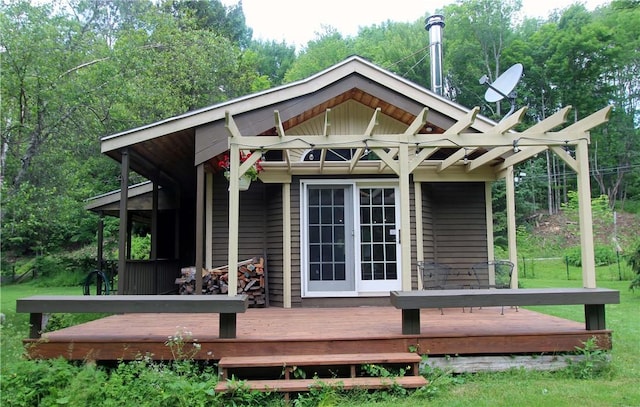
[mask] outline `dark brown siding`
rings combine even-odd
[[[424,262],[434,261],[436,248],[433,226],[433,212],[430,191],[426,184],[422,184],[422,201],[423,237],[423,248],[422,246]]]
[[[415,244],[417,235],[416,234],[416,227],[415,229],[416,221],[415,198],[415,191],[414,184],[410,182],[410,224],[411,226],[410,231],[411,253],[411,283],[412,289],[417,289],[417,275],[416,271],[417,265],[417,252],[418,248]]]
[[[249,190],[240,192],[239,241],[239,261],[245,260],[257,256],[264,256],[266,252],[267,210],[266,189],[265,185],[259,181],[254,181]],[[229,218],[228,207],[228,182],[221,174],[214,175],[213,208],[213,267],[222,266],[228,264],[228,222]]]
[[[301,280],[300,276],[301,272],[301,256],[300,225],[301,221],[300,208],[300,177],[296,177],[292,179],[291,190],[291,214],[289,215],[291,220],[291,240],[292,252],[291,256],[292,272],[292,292],[291,307],[302,307],[301,288]]]
[[[269,297],[269,306],[284,307],[283,282],[283,219],[283,210],[282,185],[278,184],[271,184],[266,186],[266,192],[268,197],[267,206],[268,215],[267,218],[267,289]]]
[[[425,185],[432,209],[433,233],[433,260],[451,266],[453,277],[449,278],[448,283],[455,283],[456,278],[461,283],[470,278],[468,273],[474,263],[487,261],[487,240],[484,183],[435,183]],[[425,248],[425,259],[429,259],[427,253]]]

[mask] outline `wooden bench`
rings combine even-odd
[[[420,309],[426,308],[513,306],[560,305],[584,305],[586,330],[606,330],[605,317],[605,304],[616,304],[620,303],[619,291],[602,288],[535,288],[533,289],[466,289],[444,290],[404,291],[392,291],[390,297],[391,303],[397,308],[402,310],[402,333],[410,335],[420,334]]]
[[[120,295],[98,296],[67,296],[41,295],[18,299],[15,312],[30,313],[30,338],[40,338],[43,327],[43,313],[110,313],[114,314],[133,313],[219,313],[219,338],[236,338],[236,314],[245,312],[248,308],[248,297],[245,293],[234,297],[227,296],[201,295]]]
[[[304,392],[325,385],[336,386],[346,390],[358,388],[375,389],[390,388],[394,386],[400,386],[406,388],[416,388],[424,386],[428,383],[419,373],[420,355],[414,353],[403,352],[395,353],[325,354],[224,357],[218,363],[221,379],[215,389],[216,392],[228,392],[236,390],[240,386],[246,389],[257,391],[274,391],[285,393],[287,397],[289,392]],[[357,367],[370,364],[389,366],[411,366],[407,376],[389,377],[358,377]],[[330,367],[330,373],[343,377],[333,377],[295,378],[295,369],[307,368],[317,369],[322,367]],[[257,369],[276,368],[275,377],[285,377],[276,379],[257,379],[243,380],[243,373],[255,373]],[[232,376],[237,380],[229,380]],[[344,367],[344,372],[339,368]]]

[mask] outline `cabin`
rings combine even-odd
[[[515,211],[514,166],[548,149],[559,156],[578,176],[580,227],[584,288],[596,288],[591,219],[588,158],[589,130],[607,121],[610,107],[563,128],[570,106],[523,131],[513,130],[523,119],[526,107],[497,123],[478,114],[479,108],[467,108],[402,78],[356,55],[306,79],[102,138],[101,151],[121,164],[121,189],[89,201],[87,208],[104,216],[119,216],[118,294],[165,294],[176,290],[176,281],[184,267],[207,270],[260,256],[266,260],[266,291],[269,307],[294,308],[388,305],[390,292],[422,289],[420,262],[444,263],[453,271],[467,271],[474,264],[493,259],[492,183],[506,182],[509,258],[515,265],[511,285],[518,287]],[[152,237],[150,260],[130,260],[130,236],[135,222],[147,225]],[[229,296],[237,295],[237,275],[229,273]],[[130,186],[131,171],[149,181]],[[202,274],[196,271],[196,295],[202,292]],[[241,184],[244,174],[258,173],[249,185]],[[454,273],[464,279],[465,272]]]

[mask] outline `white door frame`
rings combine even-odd
[[[309,179],[300,181],[300,216],[301,272],[300,276],[302,297],[346,297],[369,296],[388,296],[389,291],[402,289],[402,275],[401,248],[399,240],[400,232],[399,227],[401,223],[401,213],[399,199],[399,187],[397,179]],[[309,254],[308,225],[308,186],[337,186],[352,187],[347,189],[353,194],[349,200],[345,199],[345,210],[352,210],[350,230],[345,229],[345,241],[348,237],[353,249],[350,250],[352,262],[347,266],[347,272],[352,274],[355,279],[353,289],[338,291],[329,290],[323,291],[313,290],[309,283]],[[360,188],[395,188],[395,194],[396,254],[397,280],[363,280],[361,273],[361,242],[359,212],[360,208],[359,199]],[[346,207],[348,201],[351,208]]]

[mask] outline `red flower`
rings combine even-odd
[[[228,172],[230,171],[230,159],[229,152],[225,152],[218,160],[217,167],[221,170]],[[252,166],[254,167],[249,168],[245,174],[250,176],[252,180],[256,180],[259,173],[263,171],[263,167],[261,165],[261,158]],[[240,152],[240,164],[244,163],[251,155],[251,153],[246,153]]]

